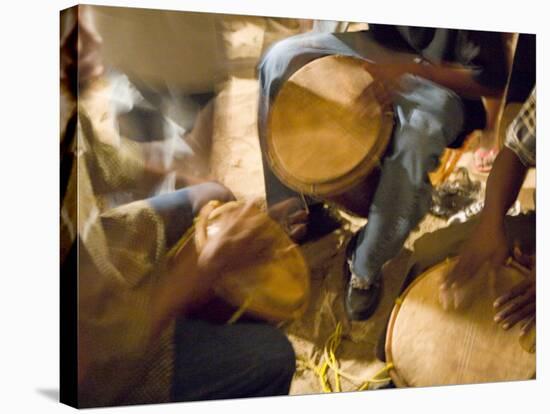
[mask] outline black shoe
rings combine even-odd
[[[375,312],[380,301],[382,288],[382,283],[378,282],[371,285],[366,289],[355,288],[350,285],[351,273],[349,267],[346,263],[345,267],[348,269],[348,282],[346,288],[345,305],[345,309],[349,319],[357,321],[364,321],[370,318]]]
[[[351,265],[351,252],[353,251],[357,238],[357,233],[351,240],[346,250],[347,254],[347,259],[344,263],[344,274],[346,278],[345,297],[345,309],[349,319],[357,321],[364,321],[371,317],[375,312],[380,301],[382,289],[382,283],[381,279],[377,282],[370,285],[367,289],[353,287],[351,281],[352,280]]]

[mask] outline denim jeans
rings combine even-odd
[[[282,332],[276,328],[265,323],[240,322],[233,325],[221,325],[182,317],[176,321],[174,340],[175,357],[171,397],[172,401],[187,401],[284,395],[288,393],[295,368],[295,356],[291,344]],[[202,206],[210,200],[229,200],[232,196],[225,188],[216,183],[205,183],[151,198],[148,201],[162,219],[164,223],[168,247],[176,242],[193,223],[194,218]]]
[[[393,101],[395,122],[393,133],[386,156],[381,162],[381,177],[369,210],[368,223],[359,233],[357,244],[352,256],[352,271],[367,284],[378,282],[383,264],[398,253],[410,232],[420,221],[429,209],[432,188],[427,173],[437,168],[440,157],[446,146],[453,142],[462,131],[464,120],[464,109],[461,99],[453,92],[430,81],[410,75],[405,75],[400,79],[401,89]],[[334,34],[320,34],[310,33],[289,38],[274,45],[264,56],[259,67],[260,93],[258,126],[262,148],[265,148],[266,124],[270,105],[285,80],[301,67],[317,58],[334,54],[358,57],[376,63],[414,61],[416,56],[393,52],[377,44],[366,31]],[[297,194],[284,186],[272,172],[264,157],[264,170],[268,205]]]

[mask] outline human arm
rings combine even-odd
[[[485,109],[486,119],[485,127],[482,129],[479,145],[481,149],[492,149],[498,147],[500,143],[497,142],[499,122],[502,103],[503,105],[503,96],[497,96],[495,97],[483,97],[482,101]],[[492,165],[493,160],[489,161]],[[483,168],[483,159],[481,165]]]
[[[401,75],[409,73],[426,79],[452,90],[459,95],[466,98],[497,97],[501,95],[507,81],[509,64],[507,60],[505,36],[499,33],[461,30],[436,29],[431,41],[421,46],[415,45],[415,36],[402,38],[407,44],[415,50],[422,63],[415,61],[374,65],[367,65],[368,71],[375,70],[375,78],[395,84]]]
[[[516,199],[521,188],[527,169],[519,160],[513,151],[506,147],[497,156],[487,183],[485,203],[477,225],[472,234],[462,247],[458,262],[455,267],[444,279],[441,285],[440,297],[444,307],[450,307],[459,308],[464,300],[464,292],[462,288],[471,277],[476,274],[484,263],[490,262],[493,267],[501,265],[508,256],[508,246],[504,226],[504,220],[506,213]]]
[[[445,277],[441,286],[442,305],[447,306],[451,301],[455,308],[459,306],[462,299],[461,287],[469,278],[475,274],[484,263],[490,262],[492,266],[499,266],[508,256],[508,251],[504,228],[504,219],[507,211],[516,199],[518,195],[529,167],[534,166],[535,158],[535,142],[536,106],[535,89],[508,130],[506,139],[505,146],[496,159],[488,179],[486,189],[485,203],[478,223],[472,235],[464,245],[457,264],[453,271]]]
[[[374,78],[382,81],[394,89],[398,87],[397,81],[403,74],[410,74],[419,76],[452,90],[461,96],[474,98],[485,97],[498,97],[503,93],[501,88],[484,86],[476,80],[475,74],[471,69],[454,64],[447,63],[435,64],[424,64],[412,63],[378,64],[368,63],[364,66]]]

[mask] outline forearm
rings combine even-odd
[[[497,129],[498,123],[498,118],[502,100],[502,95],[491,97],[484,97],[483,102],[486,112],[486,118],[487,116],[486,125],[486,129],[493,130]]]
[[[514,152],[505,146],[497,157],[487,182],[484,208],[481,215],[481,223],[495,225],[502,225],[505,216],[508,210],[517,198],[525,177],[527,169],[521,162]]]
[[[470,69],[462,68],[445,64],[439,65],[418,65],[413,69],[413,73],[456,92],[458,95],[472,98],[487,97],[498,97],[502,94],[501,90],[487,87],[480,84],[475,80]]]

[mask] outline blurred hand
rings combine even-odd
[[[527,278],[515,286],[506,293],[495,300],[494,307],[496,313],[494,319],[503,329],[509,329],[521,321],[520,336],[525,336],[534,325],[536,320],[536,268],[534,258],[524,255],[516,248],[514,252],[515,259],[521,264],[530,268],[531,272]]]
[[[167,278],[161,286],[156,300],[157,308],[156,312],[158,320],[164,321],[164,315],[170,315],[201,306],[212,297],[215,284],[226,272],[237,270],[241,267],[248,265],[265,257],[274,239],[268,229],[274,224],[268,216],[260,211],[252,201],[245,204],[223,214],[217,224],[219,231],[208,236],[200,252],[193,250],[183,250],[174,257],[171,262],[171,267]],[[207,209],[216,207],[206,204],[204,214],[208,213]]]
[[[399,78],[403,75],[407,73],[412,73],[413,69],[413,65],[398,63],[388,63],[380,64],[369,62],[364,63],[364,68],[372,75],[374,79],[386,82],[390,84],[396,83]]]
[[[418,73],[423,67],[416,63],[390,63],[378,64],[370,62],[366,62],[363,66],[366,71],[373,77],[373,81],[362,94],[362,97],[372,93],[379,105],[386,107],[391,105],[395,96],[402,88],[400,79],[404,74],[411,73],[411,74]]]
[[[269,228],[273,224],[268,216],[259,209],[252,200],[231,211],[225,213],[218,222],[219,231],[209,236],[198,257],[199,272],[210,281],[214,281],[224,273],[253,263],[264,258],[273,242]]]
[[[308,213],[305,209],[299,198],[295,197],[280,202],[269,208],[268,214],[283,227],[285,231],[292,240],[296,242],[301,240],[306,236],[308,221]]]
[[[441,305],[446,309],[451,308],[458,309],[468,302],[468,295],[467,284],[472,277],[476,275],[483,265],[486,263],[490,264],[491,269],[496,269],[503,264],[508,256],[508,251],[507,242],[503,226],[493,226],[480,222],[472,235],[463,247],[458,260],[453,270],[445,275],[440,286],[440,293],[439,297]]]

